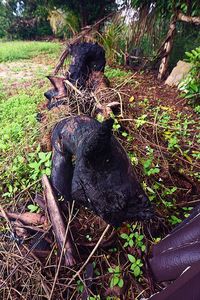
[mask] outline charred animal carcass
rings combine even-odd
[[[64,81],[66,79],[74,85],[80,89],[87,88],[92,90],[95,89],[97,84],[107,80],[104,80],[104,74],[103,74],[106,62],[105,57],[105,51],[101,46],[96,43],[90,43],[85,42],[73,44],[69,48],[69,53],[72,57],[72,61],[67,72],[66,77],[62,77],[48,76],[48,78],[54,87],[43,94],[49,101],[47,106],[49,110],[50,109],[61,104],[63,104],[62,100],[53,103],[51,99],[64,99],[67,95],[67,90]],[[91,73],[92,75],[93,80],[89,80]],[[91,87],[91,82],[94,82],[94,86]]]
[[[53,154],[51,180],[53,186],[56,192],[61,195],[68,201],[72,199],[90,209],[109,223],[116,226],[121,224],[124,221],[143,220],[150,219],[153,215],[152,209],[148,199],[137,180],[132,168],[131,164],[123,148],[112,134],[113,119],[109,119],[101,123],[87,116],[76,116],[60,121],[53,130],[52,139]],[[72,156],[75,156],[75,166],[72,165]]]
[[[101,46],[96,43],[92,43],[82,42],[84,43],[79,43],[75,44],[70,47],[70,53],[72,57],[72,63],[69,68],[67,77],[70,82],[82,88],[85,87],[86,83],[89,78],[90,75],[93,71],[98,72],[104,72],[105,64],[106,64],[105,55],[105,51]]]

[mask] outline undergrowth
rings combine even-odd
[[[32,87],[27,90],[21,90],[13,96],[9,97],[4,92],[5,88],[1,87],[0,106],[0,112],[1,116],[0,125],[0,151],[1,155],[0,162],[0,167],[1,171],[0,176],[1,184],[0,191],[5,199],[16,197],[15,195],[32,184],[39,179],[43,171],[46,170],[48,175],[50,172],[50,155],[41,153],[38,141],[39,126],[36,117],[38,110],[37,106],[43,99],[44,88],[39,88],[36,82]]]

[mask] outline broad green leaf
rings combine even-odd
[[[136,261],[135,257],[133,255],[129,254],[128,253],[128,258],[131,263],[135,263]]]

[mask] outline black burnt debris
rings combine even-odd
[[[72,62],[70,65],[65,77],[48,76],[48,78],[54,87],[43,94],[48,100],[47,108],[50,109],[64,103],[60,101],[55,102],[52,100],[64,99],[67,95],[67,89],[65,85],[64,80],[68,80],[72,84],[80,89],[88,88],[89,90],[93,90],[96,88],[95,84],[104,81],[104,70],[106,62],[105,57],[105,50],[97,43],[91,43],[83,42],[74,44],[69,47],[69,53],[72,58]]]
[[[52,139],[53,152],[51,182],[57,194],[62,195],[66,201],[70,201],[71,199],[75,200],[77,204],[87,207],[100,216],[107,222],[115,226],[121,225],[122,221],[147,220],[153,217],[153,211],[148,199],[137,180],[132,168],[131,164],[123,148],[112,134],[113,119],[109,119],[101,123],[89,117],[83,116],[76,116],[60,121],[53,130]],[[72,156],[75,155],[75,166],[72,165]]]
[[[172,283],[166,288],[159,292],[147,299],[152,300],[175,300],[173,299],[182,300],[199,300],[200,298],[200,286],[199,282],[200,274],[200,262],[198,261],[195,265],[191,266],[188,266],[188,267],[179,278]]]
[[[105,55],[105,51],[101,46],[96,43],[90,43],[82,42],[84,43],[79,43],[75,44],[70,47],[70,53],[73,59],[72,58],[72,63],[69,68],[67,75],[68,80],[75,85],[79,87],[84,88],[86,85],[87,80],[88,80],[90,75],[93,71],[98,72],[104,72],[105,64],[106,64]]]
[[[183,271],[189,266],[195,266],[200,260],[200,206],[196,206],[193,210],[192,214],[181,223],[167,236],[156,245],[152,248],[152,258],[149,259],[150,266],[154,275],[155,279],[158,281],[163,281],[174,280],[180,276]]]

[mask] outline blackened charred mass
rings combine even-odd
[[[53,152],[51,180],[55,190],[67,200],[70,198],[74,199],[78,204],[87,207],[100,216],[107,222],[115,226],[120,225],[123,221],[145,220],[149,219],[154,215],[151,207],[150,202],[142,189],[135,176],[130,162],[124,150],[112,134],[112,128],[113,120],[107,120],[101,123],[89,117],[83,116],[78,116],[65,119],[58,123],[53,132],[52,141]],[[72,177],[67,179],[66,174],[72,173],[71,158],[73,154],[76,159]]]
[[[104,72],[106,62],[105,57],[105,51],[101,46],[96,43],[88,43],[85,42],[81,43],[77,43],[70,46],[69,52],[72,57],[72,62],[67,73],[65,78],[61,78],[52,76],[48,76],[48,78],[52,84],[54,88],[47,91],[43,94],[49,101],[47,106],[49,110],[56,106],[54,103],[51,103],[53,99],[61,99],[65,98],[67,94],[67,90],[64,81],[65,79],[69,80],[72,84],[77,85],[79,89],[87,87],[89,88],[88,82],[90,74],[95,73],[97,77],[97,75]],[[98,76],[101,78],[103,76]],[[100,80],[95,80],[98,82]]]
[[[86,82],[88,79],[92,71],[99,71],[104,72],[105,65],[106,63],[105,56],[105,52],[103,48],[99,45],[96,43],[89,43],[83,42],[85,43],[79,43],[75,44],[70,47],[70,53],[73,57],[73,61],[69,68],[68,80],[74,84],[78,84],[77,85],[82,88],[85,87]]]

